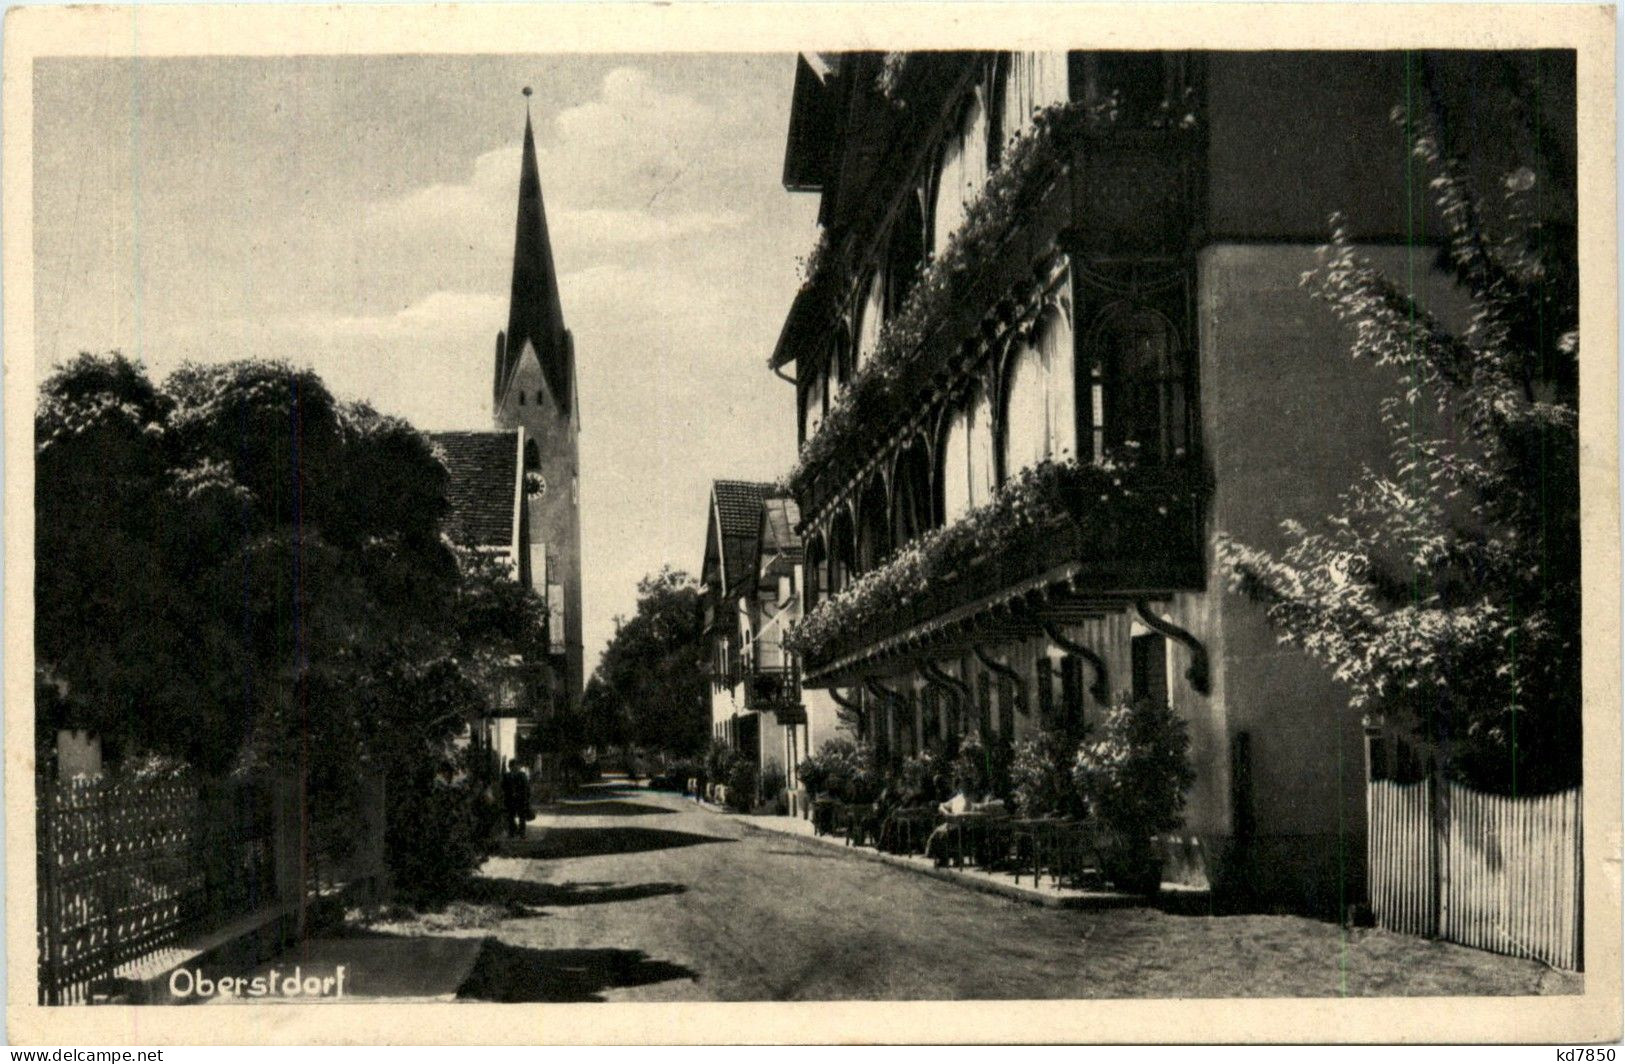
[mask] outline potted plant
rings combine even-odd
[[[1186,792],[1195,778],[1188,757],[1189,738],[1186,725],[1165,702],[1144,699],[1119,702],[1110,710],[1096,735],[1079,745],[1071,776],[1108,835],[1102,856],[1107,876],[1125,890],[1153,895],[1160,886],[1162,860],[1153,837],[1180,827]]]

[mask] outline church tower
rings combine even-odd
[[[497,335],[493,389],[493,418],[498,429],[524,429],[526,482],[531,486],[525,502],[529,539],[529,571],[534,589],[548,598],[551,659],[563,686],[555,691],[555,703],[578,708],[583,684],[578,442],[579,425],[573,341],[564,321],[551,249],[527,102],[519,191],[508,327]]]

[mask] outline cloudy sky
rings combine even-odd
[[[524,105],[519,89],[531,84],[542,181],[567,322],[576,336],[580,398],[586,644],[589,668],[612,631],[614,615],[632,610],[635,580],[667,561],[696,572],[702,555],[707,485],[716,476],[773,479],[794,459],[793,390],[764,367],[797,283],[796,261],[813,243],[816,198],[784,192],[779,180],[794,64],[790,55],[44,60],[35,69],[36,376],[77,351],[117,349],[142,358],[156,378],[185,361],[274,356],[314,367],[339,395],[365,399],[426,429],[489,427],[493,338],[505,324]]]

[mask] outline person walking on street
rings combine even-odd
[[[507,835],[512,838],[523,837],[524,826],[529,814],[529,782],[528,777],[515,759],[510,759],[502,780],[502,793]]]

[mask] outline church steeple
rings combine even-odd
[[[532,90],[526,86],[527,108],[519,189],[509,317],[495,388],[496,400],[499,404],[528,341],[534,349],[553,397],[563,410],[570,411],[573,401],[570,391],[573,377],[567,331],[564,324],[541,189],[528,101]]]

